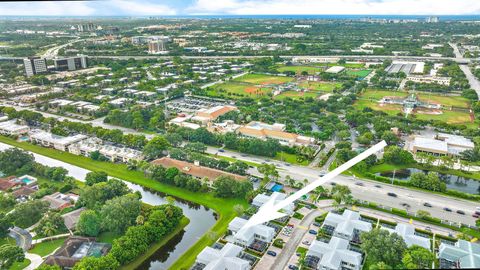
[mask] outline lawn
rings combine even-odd
[[[66,238],[60,238],[62,239],[51,240],[47,240],[41,243],[37,244],[35,244],[33,248],[29,250],[29,253],[31,253],[39,255],[42,257],[46,256],[52,253],[64,243]]]
[[[326,92],[333,92],[334,89],[338,89],[342,87],[342,83],[336,82],[304,82],[298,85],[313,91]]]
[[[297,73],[295,74],[300,74],[304,71],[308,72],[308,74],[314,74],[322,71],[323,69],[318,67],[310,66],[287,66],[281,65],[277,68],[278,72],[282,72],[289,71]]]
[[[16,245],[15,239],[12,238],[7,236],[7,237],[4,238],[0,238],[0,246],[1,246],[5,244]]]
[[[217,97],[225,96],[229,98],[240,98],[248,96],[251,97],[256,97],[263,96],[267,95],[272,92],[272,89],[267,87],[258,87],[252,84],[247,83],[243,82],[227,82],[220,84],[216,85],[208,91],[208,96],[212,96]]]
[[[369,75],[372,71],[371,69],[361,69],[359,70],[347,70],[346,73],[349,76],[361,78],[364,78]]]
[[[17,262],[12,265],[9,269],[10,270],[21,270],[25,268],[29,265],[30,265],[31,261],[30,260],[25,258],[23,262]]]
[[[284,152],[277,152],[276,156],[273,159],[286,162],[293,164],[302,165],[306,166],[309,163],[308,160],[304,160],[303,162],[299,162],[297,161],[297,157],[295,154],[291,154]]]
[[[247,82],[245,83],[258,84],[280,84],[293,81],[295,79],[291,77],[282,76],[278,76],[261,74],[246,74],[246,75],[236,78],[232,81]]]
[[[212,193],[197,193],[176,187],[168,185],[146,178],[142,172],[138,171],[128,171],[126,164],[113,164],[109,162],[95,161],[89,158],[68,153],[31,144],[24,142],[18,142],[10,138],[4,136],[0,136],[0,142],[6,143],[33,152],[56,159],[93,171],[105,171],[111,176],[144,186],[169,195],[200,204],[215,210],[218,215],[217,223],[210,229],[219,235],[223,235],[226,232],[228,224],[236,215],[232,208],[237,204],[243,205],[247,209],[249,204],[243,199],[224,199],[215,197]],[[172,265],[171,269],[188,269],[194,262],[199,252],[215,242],[204,235],[185,253]]]
[[[287,91],[286,91],[274,97],[274,99],[282,100],[288,97],[296,100],[303,99],[310,97],[312,98],[316,98],[319,94],[314,92],[309,91],[307,92]]]
[[[156,243],[152,244],[146,252],[140,256],[130,263],[120,268],[122,270],[130,270],[137,269],[141,264],[169,241],[176,235],[182,231],[189,223],[190,221],[187,217],[183,217],[178,226],[166,237],[162,240]]]
[[[469,100],[463,97],[459,96],[447,96],[435,95],[424,93],[419,93],[418,95],[420,100],[427,102],[437,103],[441,104],[446,107],[450,107],[450,106],[462,108],[470,108],[470,104]]]
[[[102,232],[99,236],[98,234],[97,241],[99,242],[108,243],[112,244],[114,240],[122,236],[122,234],[120,234],[113,232]]]

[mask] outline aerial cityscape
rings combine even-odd
[[[476,0],[296,0],[163,0],[110,0],[102,1],[78,1],[0,2],[0,270],[85,270],[270,270],[479,269],[480,257],[480,3]]]

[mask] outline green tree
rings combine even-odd
[[[415,161],[412,154],[408,151],[404,150],[397,146],[387,146],[389,147],[385,148],[383,159],[388,163],[394,164],[405,165],[415,163]]]
[[[405,250],[403,255],[402,262],[406,269],[427,269],[431,268],[433,263],[435,259],[435,255],[429,250],[419,246],[414,245]]]
[[[90,172],[86,174],[85,180],[87,185],[91,186],[94,184],[102,182],[107,182],[108,180],[108,176],[106,172],[100,171],[93,171],[95,172]]]
[[[22,228],[27,228],[39,221],[42,217],[45,212],[49,209],[49,203],[45,201],[37,200],[33,200],[25,203],[17,204],[12,215],[12,220],[15,225]]]
[[[16,203],[15,198],[12,194],[6,193],[0,193],[0,209],[4,210],[13,207]]]
[[[14,227],[10,218],[6,216],[6,214],[0,212],[0,239],[6,237],[8,237],[7,236],[9,232],[9,228]]]
[[[396,267],[402,263],[402,256],[407,247],[402,237],[395,233],[390,234],[387,230],[376,228],[368,232],[363,233],[360,235],[361,243],[361,249],[368,254],[370,260],[375,263],[379,262],[383,262],[388,265]]]
[[[127,228],[135,224],[136,218],[141,212],[141,203],[138,198],[136,194],[129,194],[124,196],[118,197],[110,200],[105,203],[100,212],[100,216],[102,217],[102,226],[105,230],[114,232],[121,233],[125,232]]]
[[[21,248],[13,245],[7,244],[3,244],[5,245],[0,246],[0,269],[8,269],[16,262],[23,262],[25,258],[25,254]]]
[[[25,151],[21,150],[17,148],[10,148],[0,152],[0,171],[7,175],[21,174],[25,174],[31,171],[34,161],[34,156]]]
[[[161,136],[156,136],[148,142],[145,146],[143,150],[143,153],[147,159],[154,159],[159,157],[163,155],[163,151],[167,150],[167,149],[169,145],[168,141],[163,137]]]
[[[73,270],[115,270],[119,268],[120,266],[119,262],[111,255],[109,254],[107,255],[102,257],[96,258],[98,257],[85,257],[73,267]]]
[[[102,220],[101,219],[97,212],[93,210],[86,210],[81,213],[80,217],[76,226],[77,232],[81,235],[89,236],[93,237],[98,236],[99,232],[100,234]]]

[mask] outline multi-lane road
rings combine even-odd
[[[335,178],[334,182],[340,184],[349,186],[354,196],[358,199],[375,202],[389,207],[404,208],[400,203],[407,203],[409,206],[407,210],[414,213],[418,210],[426,210],[436,217],[446,220],[468,224],[475,225],[475,219],[472,215],[476,207],[480,206],[480,203],[473,202],[435,194],[377,182],[365,179],[355,179],[351,177],[342,175]],[[258,164],[266,163],[273,164],[277,167],[281,178],[284,179],[287,175],[296,180],[302,181],[306,179],[311,182],[317,179],[326,172],[319,168],[296,165],[291,164],[258,156],[244,154],[224,149],[208,146],[206,152],[210,154],[227,157]],[[55,117],[61,120],[65,119],[90,124],[108,129],[119,129],[128,134],[139,134],[144,135],[148,138],[152,138],[155,135],[147,134],[132,129],[124,128],[103,123],[103,118],[98,119],[91,121],[87,121],[64,117],[38,111],[46,117]],[[258,176],[262,176],[255,167],[249,169],[250,174]],[[398,197],[394,198],[387,195],[388,192],[396,193]],[[456,214],[455,210],[461,210],[465,211],[465,215]],[[447,212],[443,210],[444,206],[454,210],[451,212]],[[426,207],[422,205],[426,202],[429,203],[434,207]],[[19,110],[27,108],[21,107],[14,107]],[[361,182],[364,186],[356,185],[357,182]],[[34,108],[29,110],[36,111]]]
[[[358,199],[377,203],[389,207],[393,207],[407,210],[411,213],[415,213],[419,210],[423,210],[427,211],[433,216],[445,220],[467,224],[474,225],[476,219],[471,216],[480,204],[470,201],[413,189],[383,183],[366,179],[361,179],[350,176],[340,175],[333,180],[336,184],[347,185],[351,190],[354,197]],[[216,147],[207,147],[207,153],[260,164],[265,163],[274,164],[278,169],[281,178],[284,179],[288,174],[291,178],[301,181],[306,178],[309,182],[317,180],[325,173],[318,168],[313,168],[291,164],[256,156],[242,154],[228,150],[222,149],[220,153]],[[255,167],[250,169],[249,173],[253,175],[262,176]],[[459,210],[465,211],[465,216],[455,212]],[[443,209],[446,207],[450,208],[453,212],[448,212]],[[387,193],[395,193],[397,197],[391,197]],[[432,207],[427,207],[423,205],[428,202]],[[409,206],[402,206],[405,202]],[[332,187],[330,183],[326,187]]]

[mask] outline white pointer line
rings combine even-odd
[[[295,201],[318,187],[331,180],[342,173],[368,157],[382,150],[387,145],[385,141],[382,141],[368,149],[335,169],[319,179],[313,182],[276,204],[272,204],[274,200],[270,200],[261,207],[257,213],[252,216],[244,226],[246,228],[285,216],[287,214],[279,212],[279,211]]]

